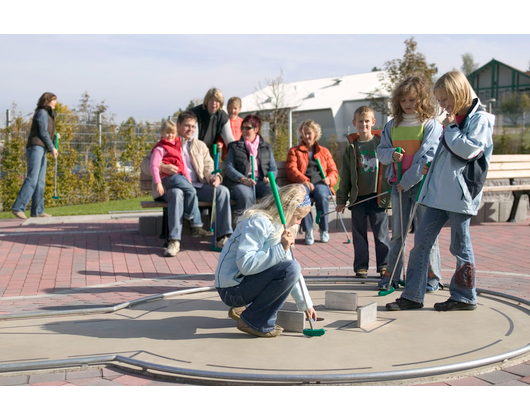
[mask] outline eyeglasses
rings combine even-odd
[[[241,126],[241,130],[251,130],[256,128],[257,127],[249,126]]]

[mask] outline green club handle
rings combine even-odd
[[[251,155],[251,160],[252,176],[252,180],[256,181],[255,180],[255,174],[254,161],[254,157],[255,156]]]
[[[58,148],[58,133],[56,133],[55,138],[55,147],[57,151]]]
[[[213,160],[215,167],[214,169],[217,170],[217,161],[219,158],[217,156],[217,143],[214,143],[213,148]]]
[[[325,179],[326,177],[323,170],[319,160],[318,158],[316,159],[315,159],[318,165],[318,166],[322,179]]]
[[[402,162],[400,161],[401,162],[397,162],[398,180],[398,182],[400,182],[402,177]],[[402,152],[402,148],[401,147],[397,147],[396,150],[396,152],[400,153]]]
[[[276,183],[273,172],[271,172],[273,171],[269,172],[267,176],[268,176],[270,182],[273,195],[282,224],[285,226],[286,222],[285,223],[285,218],[283,210],[278,191]]]
[[[219,154],[217,151],[217,144],[214,144],[213,146],[214,160],[214,171],[210,174],[214,175],[218,173],[220,173],[223,171],[218,169],[219,161]]]
[[[418,193],[416,200],[417,202],[419,199],[420,195],[424,182],[426,178],[427,174],[425,174],[422,179]],[[431,163],[431,162],[427,163],[427,165],[430,169]]]

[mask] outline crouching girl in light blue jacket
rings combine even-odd
[[[277,314],[291,293],[300,311],[308,312],[313,320],[317,318],[302,275],[300,266],[292,257],[290,250],[302,219],[309,213],[311,203],[304,187],[298,183],[278,189],[285,217],[287,230],[283,228],[273,195],[266,196],[261,202],[246,210],[242,215],[234,232],[223,247],[215,273],[215,285],[223,302],[230,307],[229,316],[237,321],[237,328],[241,331],[261,337],[274,337],[280,335],[283,329],[275,324]]]
[[[434,85],[434,93],[440,105],[447,113],[443,122],[444,132],[430,169],[425,165],[422,172],[427,175],[418,201],[427,207],[424,216],[415,236],[415,243],[409,259],[406,287],[400,298],[385,306],[390,310],[418,309],[423,307],[429,251],[443,226],[449,221],[451,226],[451,240],[450,251],[457,258],[456,270],[450,283],[450,299],[445,302],[435,303],[434,308],[439,311],[458,310],[474,310],[476,306],[476,293],[475,264],[469,229],[471,217],[477,214],[481,199],[483,185],[493,150],[493,136],[494,116],[485,112],[477,99],[473,99],[471,88],[464,74],[457,71],[452,71],[443,75]],[[472,165],[473,171],[469,170]]]

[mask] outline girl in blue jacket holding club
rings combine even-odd
[[[418,201],[427,207],[423,219],[416,232],[414,247],[410,254],[405,290],[395,302],[386,305],[388,310],[422,309],[427,280],[427,271],[429,252],[443,226],[449,221],[451,228],[451,240],[450,251],[457,258],[456,270],[451,280],[449,301],[434,304],[434,309],[440,311],[463,310],[474,310],[476,306],[476,291],[475,264],[469,229],[471,217],[477,214],[482,195],[482,189],[493,150],[493,136],[494,116],[485,112],[477,98],[473,99],[471,87],[465,75],[457,71],[452,71],[443,75],[434,85],[434,93],[440,105],[446,112],[446,117],[443,121],[444,132],[430,168],[426,164],[421,172],[427,176]]]
[[[274,337],[280,335],[283,329],[275,324],[277,314],[291,293],[300,311],[308,312],[315,321],[317,317],[304,281],[299,263],[293,259],[290,250],[302,219],[309,213],[311,202],[302,184],[291,184],[278,190],[286,222],[286,231],[282,226],[273,195],[265,196],[259,203],[244,211],[234,232],[223,247],[215,273],[215,285],[221,298],[230,308],[228,315],[237,322],[237,328],[242,331],[260,337]]]

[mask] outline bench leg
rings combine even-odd
[[[509,222],[514,223],[516,222],[516,214],[519,206],[520,200],[523,195],[528,195],[530,201],[530,191],[513,191],[514,201],[512,208],[510,213]]]
[[[167,247],[168,245],[169,230],[168,225],[168,214],[167,207],[164,207],[163,210],[162,231],[160,237],[161,239],[165,239],[164,247]]]

